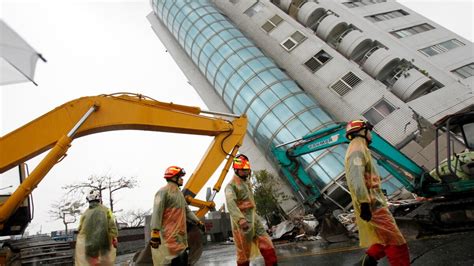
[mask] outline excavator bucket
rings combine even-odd
[[[151,248],[149,244],[150,243],[148,243],[143,250],[136,252],[132,260],[133,260],[133,264],[138,266],[151,265],[153,264],[151,252]]]
[[[188,239],[189,251],[188,264],[193,265],[199,260],[203,251],[203,235],[196,225],[189,225],[188,223]]]
[[[328,212],[321,220],[321,225],[319,233],[323,240],[329,244],[332,243],[342,242],[350,240],[349,233],[347,229],[334,217],[332,213]]]
[[[317,204],[314,204],[310,209],[310,210],[319,223],[319,235],[323,240],[327,244],[328,244],[346,241],[351,238],[351,234],[341,222],[336,218],[335,214],[339,208],[330,201],[326,199],[319,199]]]
[[[193,266],[199,259],[203,251],[203,240],[202,242],[203,235],[197,226],[187,223],[188,243],[189,247],[188,264]],[[153,265],[153,262],[151,252],[151,248],[149,244],[147,244],[144,249],[136,253],[133,258],[133,263],[138,266]]]

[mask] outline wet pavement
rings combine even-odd
[[[465,265],[474,266],[474,231],[458,233],[428,237],[409,241],[410,257],[413,265],[435,265],[444,266]],[[352,242],[334,243],[327,246],[318,241],[310,241],[306,242],[296,242],[276,245],[278,259],[279,259],[278,265],[352,265],[357,262],[364,252],[364,249],[359,248],[356,243]],[[235,249],[233,245],[215,245],[207,247],[200,259],[196,265],[201,266],[226,265],[236,265]],[[262,258],[258,258],[250,264],[253,265],[264,265]],[[378,265],[389,265],[385,258],[380,261]]]

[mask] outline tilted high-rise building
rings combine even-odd
[[[270,151],[271,147],[295,140],[313,131],[327,127],[339,121],[364,118],[373,123],[378,133],[418,163],[429,169],[433,167],[433,135],[430,128],[434,122],[446,115],[460,111],[473,105],[474,47],[472,43],[394,1],[374,0],[345,1],[341,0],[304,1],[300,0],[261,1],[227,0],[212,1],[208,0],[152,0],[153,11],[148,17],[152,27],[205,103],[212,109],[240,114],[245,112],[249,118],[248,135],[244,148],[254,164],[277,173],[275,163]],[[337,146],[330,149],[302,156],[301,163],[328,200],[343,208],[350,206],[350,199],[344,183],[344,146]],[[391,196],[401,191],[402,185],[384,172],[383,186]],[[288,201],[282,206],[289,213],[299,206],[298,202]],[[301,202],[305,200],[305,189],[303,185],[297,196]]]

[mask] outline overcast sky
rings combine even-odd
[[[3,0],[0,7],[1,18],[49,61],[45,64],[39,61],[35,79],[39,86],[28,83],[0,87],[0,135],[4,135],[27,123],[37,117],[66,102],[80,97],[119,92],[140,93],[161,101],[197,106],[207,109],[153,32],[145,16],[152,10],[148,1],[102,1],[40,0],[35,1]],[[29,228],[32,233],[63,229],[62,222],[51,220],[48,213],[51,204],[63,195],[62,185],[83,181],[90,175],[103,175],[137,177],[140,186],[132,190],[123,190],[116,195],[116,209],[151,209],[154,193],[165,183],[162,177],[164,169],[170,165],[181,165],[190,173],[199,161],[212,139],[207,137],[135,131],[117,131],[92,135],[74,140],[66,158],[52,169],[34,192],[35,208],[35,217]],[[473,26],[474,0],[453,1],[449,0],[428,1],[420,0],[400,0],[408,7],[471,41],[474,35]],[[28,161],[30,172],[43,156]],[[224,202],[223,192],[216,197],[217,207]],[[204,190],[197,198],[204,199]],[[10,184],[0,183],[0,189]],[[2,195],[11,190],[0,190]],[[213,186],[212,180],[207,186]]]

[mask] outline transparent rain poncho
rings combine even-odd
[[[113,265],[114,261],[115,261],[116,251],[112,244],[112,239],[118,236],[118,232],[114,217],[110,210],[101,204],[95,202],[91,202],[89,207],[81,217],[79,228],[79,234],[76,243],[76,265]]]
[[[160,232],[161,245],[156,249],[151,248],[154,265],[163,265],[170,264],[172,260],[188,247],[187,236],[187,230],[186,221],[189,220],[195,223],[199,221],[199,218],[190,210],[184,197],[178,186],[172,182],[168,182],[168,184],[162,188],[155,194],[153,210],[151,221],[151,230],[159,230]]]
[[[256,213],[256,207],[254,197],[251,188],[250,183],[234,175],[233,179],[229,183],[225,188],[226,204],[231,217],[233,235],[237,253],[237,263],[242,263],[250,261],[262,253],[269,250],[275,250],[271,241]],[[246,231],[240,230],[239,221],[242,219],[246,219],[249,225],[249,229]]]
[[[364,138],[356,137],[349,145],[345,159],[345,167],[347,183],[350,191],[359,233],[360,245],[366,247],[376,244],[387,245],[401,245],[406,243],[406,242],[395,222],[394,218],[388,209],[386,199],[381,190],[381,181]],[[367,222],[360,218],[360,205],[368,202],[372,213],[371,221]]]

